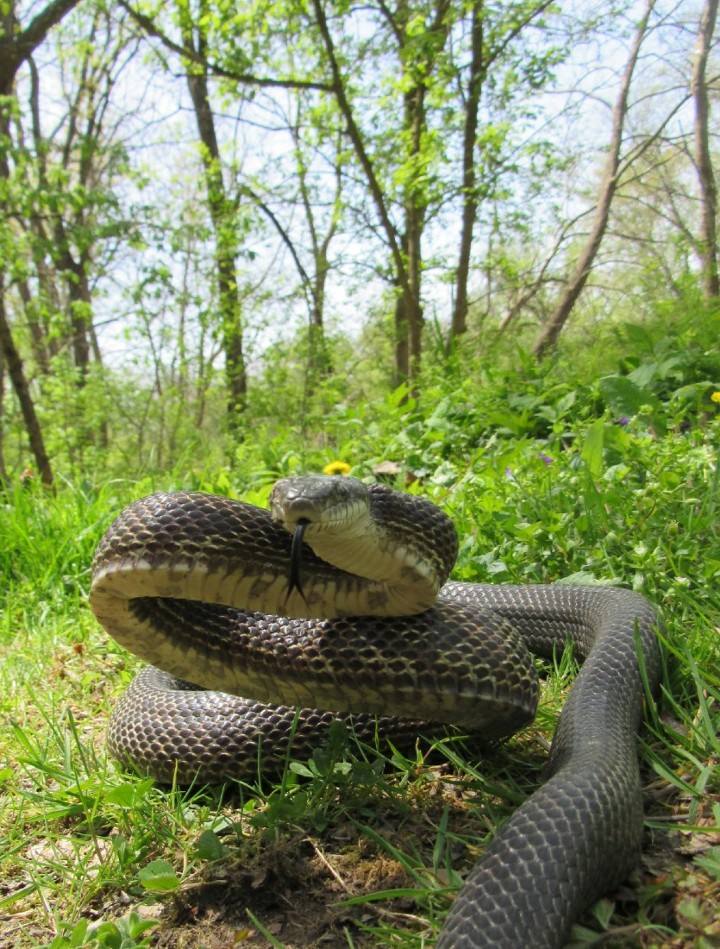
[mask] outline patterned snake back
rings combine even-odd
[[[91,609],[112,636],[153,665],[140,672],[113,715],[108,738],[113,755],[164,780],[218,779],[257,774],[258,760],[271,763],[311,752],[335,718],[344,718],[361,737],[371,737],[377,728],[412,734],[422,727],[417,720],[450,723],[493,737],[510,734],[533,718],[539,693],[529,651],[546,657],[570,642],[584,662],[561,715],[551,751],[548,781],[528,799],[499,833],[455,900],[437,945],[443,947],[561,947],[574,919],[585,906],[621,881],[636,861],[643,828],[635,735],[642,717],[643,676],[652,689],[660,678],[655,612],[644,599],[626,590],[594,586],[499,586],[445,582],[458,546],[450,521],[429,502],[345,478],[310,478],[279,481],[271,498],[272,513],[228,499],[193,493],[158,494],[133,504],[115,521],[99,545],[93,567]],[[289,564],[299,571],[288,590]]]

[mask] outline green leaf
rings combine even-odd
[[[645,351],[652,352],[654,347],[653,338],[646,328],[636,323],[624,323],[622,326],[622,335],[626,338],[628,342],[641,351]]]
[[[144,797],[152,786],[153,782],[150,778],[138,783],[133,783],[127,782],[120,785],[107,791],[105,795],[105,799],[107,803],[114,804],[124,808],[131,808],[137,806],[138,802]]]
[[[215,832],[209,829],[202,832],[198,840],[196,847],[197,856],[206,860],[216,860],[221,858],[224,854],[224,848],[220,840]]]
[[[715,881],[720,882],[720,846],[716,846],[707,851],[705,854],[697,856],[693,862],[707,872]]]
[[[652,394],[627,377],[619,376],[608,376],[599,381],[600,392],[605,402],[612,411],[618,415],[629,416],[637,415],[641,407],[654,399]]]
[[[596,479],[600,477],[603,467],[603,451],[606,422],[602,419],[597,419],[589,429],[582,447],[581,456],[586,465],[592,477]]]
[[[590,573],[584,570],[580,570],[555,581],[556,584],[573,585],[598,585],[597,579]]]
[[[70,945],[74,947],[78,946],[83,946],[85,943],[85,938],[88,927],[88,919],[81,919],[75,926],[70,936]]]
[[[114,922],[107,921],[94,928],[91,935],[94,943],[110,949],[123,949],[123,938],[119,928]],[[80,945],[86,945],[85,942]]]
[[[178,889],[181,882],[173,867],[167,860],[156,859],[139,871],[138,876],[139,881],[146,890],[156,893],[165,893],[172,892]]]

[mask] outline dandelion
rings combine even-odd
[[[711,401],[712,401],[716,403],[720,403],[720,391],[715,391],[710,395]]]
[[[334,460],[325,465],[322,472],[327,475],[347,475],[351,470],[351,465],[341,460]]]

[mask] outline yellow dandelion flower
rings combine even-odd
[[[351,465],[341,460],[334,460],[325,465],[322,472],[327,475],[347,475],[351,470]]]
[[[716,403],[720,403],[720,391],[714,391],[711,395],[710,397],[712,401]]]

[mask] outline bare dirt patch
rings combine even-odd
[[[348,934],[357,948],[377,945],[377,939],[364,929],[383,920],[408,926],[415,921],[410,900],[399,898],[381,904],[343,905],[349,897],[370,892],[412,886],[412,881],[402,865],[389,857],[352,825],[337,826],[325,841],[299,835],[270,843],[254,856],[238,855],[206,870],[204,878],[175,896],[163,915],[157,935],[157,947],[221,949],[232,946],[265,947],[271,943],[253,921],[253,916],[267,932],[289,949],[348,947]]]

